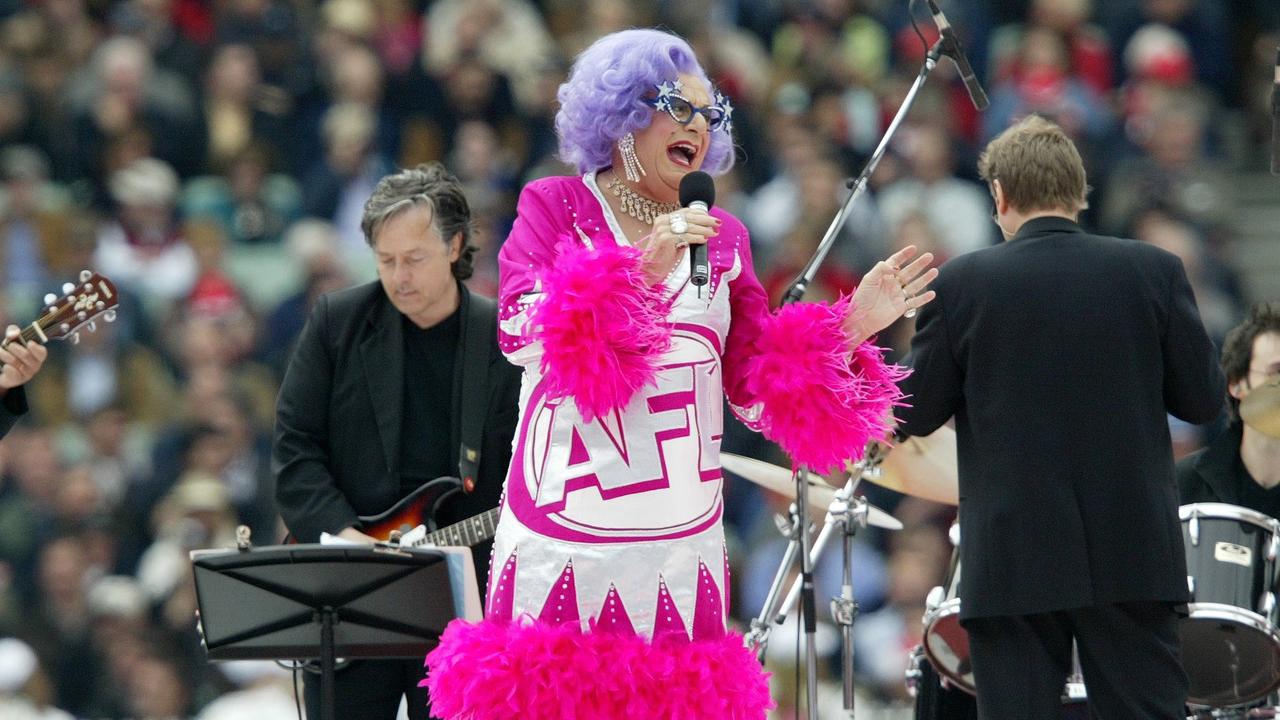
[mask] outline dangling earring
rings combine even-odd
[[[618,140],[618,147],[623,163],[625,176],[631,183],[637,183],[646,172],[640,163],[635,151],[635,139],[633,133],[628,132]]]

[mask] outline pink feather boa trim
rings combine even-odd
[[[896,383],[908,374],[904,368],[884,363],[881,349],[867,341],[856,348],[850,360],[848,353],[849,339],[842,326],[851,302],[847,296],[833,305],[814,303],[795,303],[783,307],[766,323],[756,344],[755,354],[748,362],[747,391],[763,406],[760,424],[765,435],[779,444],[796,464],[824,474],[862,456],[867,443],[887,436],[891,408],[900,405],[903,396]]]
[[[670,347],[672,333],[665,319],[670,308],[661,285],[649,286],[641,269],[641,250],[607,245],[591,250],[569,240],[558,244],[556,262],[540,275],[544,296],[532,317],[534,337],[543,343],[541,369],[551,397],[572,397],[585,421],[625,407],[638,390],[655,380],[658,357]]]
[[[768,676],[744,644],[742,637],[732,632],[713,640],[659,639],[651,643],[638,636],[603,632],[583,633],[576,624],[551,625],[539,622],[510,622],[489,620],[474,624],[456,620],[447,627],[437,648],[426,656],[427,676],[420,684],[429,689],[433,715],[452,720],[576,720],[581,717],[602,720],[645,718],[655,720],[762,720],[773,704],[768,692]]]

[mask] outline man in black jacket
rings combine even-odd
[[[1183,718],[1188,681],[1180,665],[1175,613],[1188,596],[1167,412],[1195,424],[1215,419],[1222,406],[1223,379],[1179,259],[1147,244],[1087,234],[1075,220],[1086,204],[1087,183],[1079,153],[1059,127],[1033,115],[991,141],[978,163],[995,201],[995,219],[1007,242],[953,259],[934,285],[938,300],[922,308],[912,347],[913,374],[903,383],[911,406],[900,411],[903,431],[927,436],[954,416],[957,435],[962,564],[961,617],[969,638],[981,718],[989,720],[1042,720],[1056,716],[1076,640],[1093,713],[1105,719]]]
[[[1227,429],[1205,448],[1182,459],[1176,467],[1181,503],[1219,502],[1242,506],[1280,519],[1280,439],[1253,426],[1239,414],[1239,404],[1259,387],[1280,384],[1280,306],[1260,302],[1252,308],[1248,318],[1228,334],[1223,347],[1222,364],[1227,379],[1231,408],[1231,421]],[[1268,388],[1265,392],[1274,392],[1277,388]]]
[[[24,386],[39,371],[47,357],[47,349],[39,343],[25,343],[20,339],[21,331],[17,326],[11,325],[6,329],[4,346],[0,346],[0,413],[0,438],[4,437],[17,421],[28,409]]]
[[[315,542],[323,531],[360,542],[374,540],[361,531],[360,518],[385,513],[426,481],[445,476],[461,478],[461,491],[443,503],[435,519],[444,526],[498,506],[516,424],[520,371],[505,360],[497,345],[496,303],[470,292],[460,283],[472,273],[471,214],[459,183],[437,162],[384,177],[365,206],[361,227],[376,256],[379,281],[323,296],[313,311],[291,359],[279,395],[273,456],[280,510],[289,531],[302,542]],[[421,661],[369,661],[352,663],[337,674],[337,717],[355,720],[392,720],[403,695],[407,695],[410,718],[428,717],[426,690],[416,687],[423,674]],[[308,715],[317,716],[319,684],[309,675],[306,690]],[[472,548],[482,588],[490,543]]]

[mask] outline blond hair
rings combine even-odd
[[[1065,210],[1075,213],[1088,207],[1086,197],[1089,190],[1082,159],[1073,142],[1059,126],[1037,115],[1030,115],[1005,130],[988,144],[979,157],[978,168],[980,175],[989,185],[998,180],[1006,198],[1013,208],[1023,213],[1044,210]]]

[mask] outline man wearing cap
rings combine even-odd
[[[429,480],[445,476],[459,478],[461,491],[443,502],[434,520],[445,526],[497,507],[511,453],[521,372],[505,360],[497,344],[497,303],[472,293],[461,283],[472,273],[471,212],[459,182],[436,162],[383,177],[364,207],[361,229],[375,256],[379,281],[323,295],[316,303],[289,362],[279,395],[273,453],[279,509],[290,532],[302,542],[315,542],[323,532],[358,541],[374,540],[362,531],[361,518],[385,513]],[[426,689],[417,686],[423,675],[421,661],[376,661],[352,662],[337,673],[335,716],[349,720],[393,720],[402,696],[406,696],[411,720],[428,718]],[[483,588],[491,545],[487,541],[472,548],[480,583]],[[306,675],[308,716],[318,716],[319,684],[315,675]]]
[[[19,327],[11,324],[6,330],[4,343],[0,348],[0,363],[3,367],[0,371],[0,438],[2,438],[17,421],[19,417],[28,411],[28,405],[23,385],[34,377],[43,365],[47,356],[47,349],[38,343],[24,343],[21,339]]]

